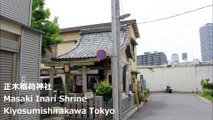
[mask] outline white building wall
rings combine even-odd
[[[199,92],[202,88],[200,84],[200,83],[202,79],[206,79],[209,78],[211,83],[212,81],[213,83],[213,66],[197,66],[196,69],[196,87],[198,90]]]
[[[174,91],[179,92],[193,92],[200,91],[201,89],[200,81],[205,78],[209,78],[211,82],[212,80],[213,73],[212,68],[212,66],[200,66],[194,67],[196,66],[193,66],[189,67],[169,67],[171,68],[165,67],[161,67],[151,69],[145,68],[141,69],[140,67],[138,70],[142,75],[143,73],[144,78],[147,82],[146,81],[147,86],[150,90],[151,91],[165,91],[167,85],[170,85]]]

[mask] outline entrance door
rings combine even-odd
[[[9,102],[4,102],[4,98],[5,94],[7,96],[11,96],[12,94],[13,93],[9,90],[4,90],[4,84],[7,83],[12,83],[12,81],[14,78],[14,74],[16,66],[14,61],[15,61],[14,53],[10,52],[8,52],[0,50],[0,120],[12,120],[11,115],[7,114],[4,114],[4,108],[12,107],[12,104]]]

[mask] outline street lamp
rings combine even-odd
[[[120,89],[121,83],[121,74],[120,57],[120,20],[124,19],[130,16],[130,14],[125,14],[121,16],[120,17],[120,13],[119,0],[111,0],[112,11],[112,23],[111,27],[113,44],[112,45],[112,78],[113,96],[113,107],[115,111],[116,114],[113,115],[113,120],[120,120],[121,118],[122,107],[121,98],[121,87]]]
[[[127,14],[124,14],[120,16],[119,17],[120,20],[122,20],[129,17],[131,14],[129,13],[125,13]]]

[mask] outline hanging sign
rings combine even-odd
[[[107,54],[105,50],[98,50],[96,53],[96,57],[100,60],[104,60],[106,58]]]

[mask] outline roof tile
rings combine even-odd
[[[82,29],[80,35],[80,37],[75,47],[68,52],[57,57],[52,59],[53,60],[58,60],[56,61],[65,60],[77,59],[88,58],[92,58],[96,57],[96,52],[101,49],[101,50],[105,50],[107,52],[107,56],[112,56],[112,44],[111,29],[109,28],[95,28],[91,29]],[[127,27],[121,27],[120,36],[120,43],[121,49],[126,45],[128,40],[129,28]]]

